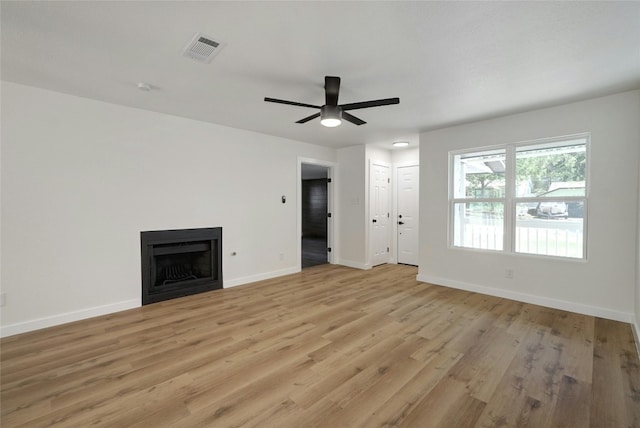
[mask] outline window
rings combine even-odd
[[[503,250],[504,246],[505,183],[506,161],[506,153],[505,149],[454,155],[453,180],[454,197],[452,206],[454,227],[453,232],[455,246],[496,250]]]
[[[587,201],[587,157],[588,135],[574,137],[515,144],[466,152],[450,153],[450,242],[451,246],[496,251],[584,259],[586,255],[585,240],[585,221]]]

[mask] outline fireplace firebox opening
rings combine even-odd
[[[142,305],[148,304],[222,288],[222,227],[210,228],[152,231],[140,232],[141,242],[142,280]]]

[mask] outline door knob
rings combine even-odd
[[[403,225],[405,223],[401,221],[398,222],[399,225]]]

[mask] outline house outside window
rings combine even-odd
[[[468,151],[450,153],[450,190],[449,194],[450,224],[449,236],[450,246],[470,249],[582,259],[586,259],[586,233],[588,153],[589,135],[567,137],[512,144]]]

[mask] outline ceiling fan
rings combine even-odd
[[[320,112],[314,114],[299,120],[295,123],[305,123],[318,117],[321,117],[321,124],[327,127],[334,127],[340,125],[342,119],[350,122],[356,125],[362,125],[366,123],[365,121],[348,113],[347,110],[353,110],[374,107],[396,104],[399,104],[399,98],[391,98],[337,105],[340,86],[340,77],[332,76],[325,76],[325,105],[321,106],[314,105],[266,97],[263,101],[311,108],[320,109]]]

